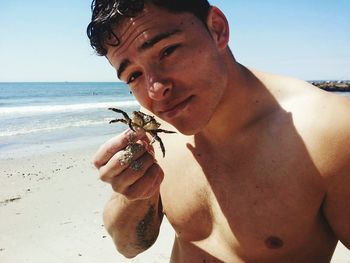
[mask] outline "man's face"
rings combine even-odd
[[[225,84],[225,80],[222,76],[225,70],[222,54],[209,32],[202,22],[193,15],[188,13],[174,14],[151,5],[146,5],[145,10],[136,17],[125,20],[115,29],[120,41],[120,45],[116,47],[108,46],[107,58],[116,70],[119,78],[128,84],[134,95],[141,105],[152,112],[157,116],[176,127],[181,132],[185,134],[193,134],[201,130],[207,124],[215,110],[221,98]]]

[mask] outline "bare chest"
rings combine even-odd
[[[272,251],[280,253],[288,253],[304,246],[313,238],[327,240],[327,235],[320,211],[323,195],[317,171],[313,165],[304,160],[288,158],[281,153],[265,158],[245,157],[234,159],[229,163],[223,164],[214,160],[197,161],[195,165],[177,165],[166,170],[166,178],[162,186],[162,200],[165,214],[177,233],[179,239],[205,246],[219,241],[226,249],[228,253],[245,254],[249,251],[247,256],[253,258],[261,258],[262,254],[266,255]]]

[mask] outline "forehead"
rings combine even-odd
[[[161,33],[168,33],[175,30],[186,31],[201,23],[193,14],[187,13],[173,13],[153,5],[145,5],[145,9],[135,17],[123,19],[115,29],[115,33],[119,41],[119,46],[107,46],[107,57],[118,57],[130,48],[132,44],[141,45],[149,39]]]

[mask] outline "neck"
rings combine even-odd
[[[245,134],[250,127],[254,126],[258,121],[271,112],[276,109],[277,105],[274,99],[262,82],[258,79],[254,73],[238,63],[234,62],[230,67],[228,76],[227,86],[220,102],[218,106],[206,128],[195,136],[204,137],[207,141],[211,141],[220,148],[220,145],[227,145],[234,137],[238,137]]]

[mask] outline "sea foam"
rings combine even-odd
[[[134,100],[130,100],[128,101],[105,102],[95,103],[86,103],[62,105],[46,105],[38,106],[40,105],[31,106],[9,107],[0,108],[0,116],[15,115],[26,115],[45,114],[65,112],[71,112],[88,110],[99,109],[113,107],[121,108],[126,107],[133,107],[139,104]]]
[[[101,121],[84,120],[75,122],[69,122],[56,124],[54,125],[50,123],[50,124],[43,125],[36,127],[25,127],[18,129],[14,130],[10,130],[0,131],[0,137],[4,137],[22,135],[40,132],[47,132],[56,130],[60,130],[70,128],[86,127],[90,126],[94,126],[109,123],[107,122],[111,119],[105,119]]]

